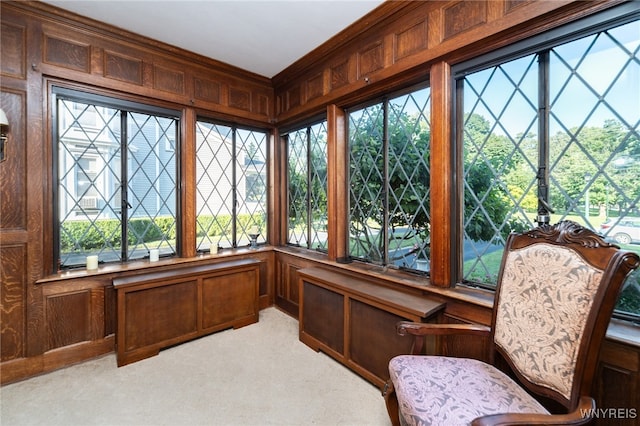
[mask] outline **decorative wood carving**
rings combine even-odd
[[[2,21],[0,36],[2,43],[2,47],[0,50],[0,72],[4,75],[22,79],[26,79],[26,31],[25,27]]]

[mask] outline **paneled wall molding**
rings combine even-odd
[[[232,66],[91,20],[61,10],[40,2],[2,2],[3,19],[2,36],[17,42],[4,54],[12,59],[2,69],[2,75],[23,77],[27,68],[48,76],[63,78],[93,86],[125,92],[243,118],[260,123],[268,124],[273,116],[273,91],[269,79]],[[28,17],[26,27],[15,24],[10,17],[14,13]]]
[[[485,1],[468,1],[453,0],[433,2],[389,2],[381,9],[366,17],[367,29],[355,24],[350,35],[346,30],[294,64],[273,78],[275,93],[275,111],[278,123],[285,124],[316,114],[326,105],[334,103],[343,107],[402,84],[427,79],[430,65],[442,61],[452,64],[533,35],[611,6],[619,2],[599,0],[589,2],[565,0],[553,1],[517,1],[507,0]],[[325,78],[318,78],[320,71]]]

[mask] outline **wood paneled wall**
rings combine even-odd
[[[579,2],[563,0],[551,1],[511,0],[485,1],[453,1],[425,1],[385,2],[369,15],[309,54],[273,78],[276,95],[275,111],[279,123],[288,123],[310,113],[324,110],[326,105],[335,103],[342,107],[352,104],[391,87],[401,87],[404,82],[429,80],[430,66],[444,60],[450,65],[497,48],[610,6],[616,2],[606,1]]]
[[[455,226],[451,218],[452,201],[456,196],[451,168],[449,68],[452,64],[612,6],[619,1],[450,0],[438,1],[388,2],[270,80],[97,22],[78,17],[39,2],[0,2],[1,39],[0,60],[0,103],[11,123],[6,161],[0,163],[0,327],[1,383],[14,381],[114,350],[115,316],[115,295],[111,282],[114,277],[136,273],[136,265],[95,275],[76,273],[66,276],[53,272],[51,246],[52,210],[51,149],[48,97],[51,83],[175,108],[182,111],[182,231],[186,247],[195,247],[195,144],[193,126],[198,115],[271,128],[275,122],[282,126],[326,112],[329,118],[330,234],[329,260],[303,253],[277,255],[269,250],[237,255],[257,257],[264,261],[260,285],[261,307],[276,303],[295,317],[298,305],[297,269],[318,264],[329,265],[345,254],[345,241],[337,241],[335,230],[346,213],[344,178],[344,108],[406,85],[429,80],[432,93],[432,200],[440,207],[433,216],[432,257],[433,281],[444,288],[453,282],[450,235]],[[270,242],[277,245],[286,238],[286,198],[278,195],[286,190],[286,151],[278,141],[277,129],[271,129],[269,184]],[[632,345],[608,342],[598,382],[600,396],[609,393],[621,377],[630,389],[638,390],[639,350]],[[478,298],[449,297],[443,321],[486,322],[490,315],[489,303]],[[178,262],[208,262],[213,260],[196,258],[195,248],[185,248]],[[453,352],[466,344],[455,340],[446,349]],[[640,407],[636,391],[624,400]],[[436,288],[445,299],[446,289]],[[171,260],[161,268],[172,268]]]
[[[0,165],[0,291],[2,301],[0,313],[1,381],[6,383],[56,368],[114,350],[115,316],[115,299],[111,279],[117,276],[136,272],[127,268],[107,274],[57,274],[52,265],[52,187],[49,92],[52,84],[169,107],[182,111],[182,205],[183,258],[195,259],[195,131],[196,116],[201,115],[270,129],[273,115],[273,90],[270,79],[90,20],[82,18],[40,2],[4,2],[0,4],[1,26],[0,73],[1,77],[0,104],[10,120],[7,157]],[[265,261],[261,277],[261,306],[272,304],[271,254],[261,253]]]

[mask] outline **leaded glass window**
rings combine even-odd
[[[177,160],[175,150],[166,150],[167,140],[178,141],[178,112],[152,108],[142,105],[60,89],[54,89],[55,123],[53,131],[56,155],[54,161],[57,178],[55,190],[56,214],[54,235],[56,259],[60,268],[83,266],[88,255],[97,255],[101,263],[128,261],[149,257],[149,249],[158,249],[161,256],[171,256],[177,253]]]
[[[541,48],[485,68],[473,70],[456,70],[458,88],[463,94],[463,105],[459,105],[459,119],[463,119],[464,172],[463,241],[463,278],[466,282],[494,286],[507,233],[531,227],[546,217],[551,224],[563,220],[572,220],[603,234],[623,247],[640,253],[640,240],[627,239],[620,229],[629,222],[640,221],[640,89],[640,20],[626,16],[602,28],[598,28],[590,33],[566,42],[566,35],[555,45],[547,43]],[[619,315],[640,315],[640,273],[636,273],[628,279],[617,307]]]
[[[427,271],[430,249],[430,181],[429,157],[430,129],[429,121],[430,107],[430,92],[428,88],[423,88],[385,99],[380,102],[350,111],[348,120],[350,193],[349,252],[351,257],[368,262],[408,269]]]
[[[326,120],[316,124],[287,133],[288,149],[288,244],[326,251],[327,247],[327,140]]]
[[[259,232],[258,243],[266,242],[267,206],[266,194],[267,188],[267,135],[265,131],[240,128],[236,126],[206,121],[201,119],[196,122],[196,211],[197,252],[208,252],[212,245],[219,248],[229,248],[249,245],[249,233]]]

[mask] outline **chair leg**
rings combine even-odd
[[[387,410],[392,426],[400,426],[399,413],[398,402],[397,397],[393,383],[390,379],[385,384],[382,394],[385,400]]]

